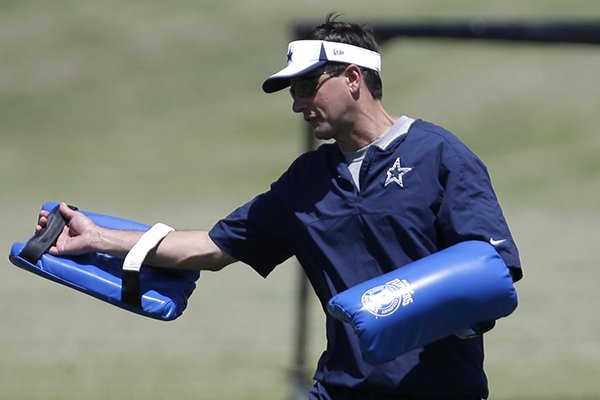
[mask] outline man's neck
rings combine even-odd
[[[398,118],[389,114],[383,107],[382,102],[376,101],[371,107],[359,109],[355,111],[354,122],[349,129],[347,134],[337,136],[336,142],[342,151],[356,151],[367,146],[385,134],[393,125]]]

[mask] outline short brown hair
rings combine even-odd
[[[317,26],[302,39],[309,40],[319,40],[337,42],[348,44],[368,49],[373,51],[378,52],[378,45],[370,28],[355,23],[336,21],[339,15],[334,13],[328,14],[324,23]],[[383,95],[382,82],[379,73],[373,70],[361,67],[367,88],[372,95],[377,100],[381,100]],[[326,65],[325,70],[328,70]]]

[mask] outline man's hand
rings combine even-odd
[[[101,228],[85,215],[68,207],[66,203],[62,202],[59,207],[60,212],[66,221],[66,225],[54,244],[49,248],[48,253],[55,255],[75,255],[95,251],[93,244],[99,240]],[[47,226],[49,211],[43,210],[39,213],[38,223],[35,229],[38,233],[42,231]]]

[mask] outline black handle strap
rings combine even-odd
[[[39,259],[52,245],[56,240],[66,225],[66,222],[59,210],[59,206],[57,206],[49,212],[48,219],[46,226],[42,231],[37,233],[26,244],[18,256],[35,265]],[[77,210],[77,207],[69,206],[72,210]]]
[[[140,280],[140,271],[134,271],[122,270],[121,273],[122,280],[121,297],[121,301],[126,304],[135,308],[142,309],[142,296]]]

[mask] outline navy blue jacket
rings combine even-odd
[[[521,277],[518,252],[494,192],[485,166],[455,135],[433,124],[417,119],[405,134],[396,139],[384,149],[371,145],[360,169],[360,192],[356,189],[344,158],[336,144],[327,144],[300,156],[266,193],[261,194],[216,224],[209,233],[213,241],[224,251],[249,265],[265,277],[278,265],[292,256],[296,257],[304,269],[323,307],[332,296],[365,280],[375,277],[452,245],[467,240],[502,241],[495,247],[517,280]],[[362,361],[355,336],[350,326],[327,316],[327,349],[320,358],[315,378],[325,384],[342,386],[377,393],[401,393],[435,397],[476,395],[487,397],[487,381],[483,368],[483,338],[462,340],[452,336],[410,352],[382,365],[372,366]]]

